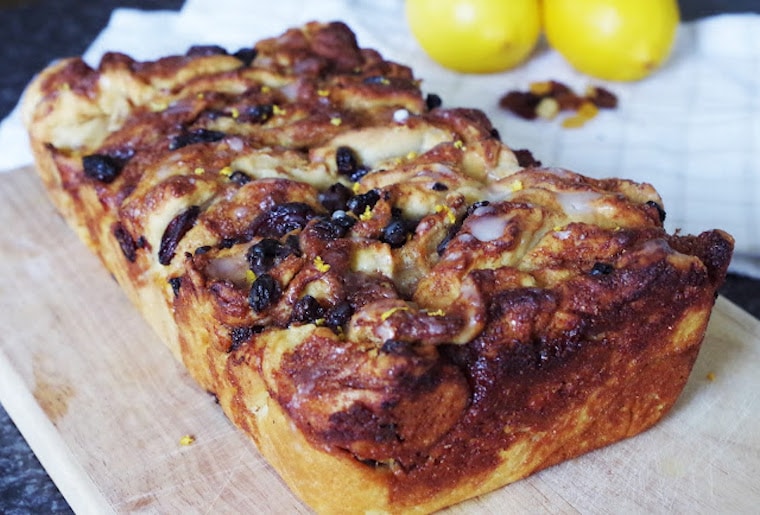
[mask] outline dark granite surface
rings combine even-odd
[[[0,46],[0,119],[4,118],[15,104],[24,86],[35,73],[56,57],[82,54],[92,40],[106,25],[111,11],[117,7],[134,7],[146,9],[179,9],[183,2],[179,0],[0,0],[0,30],[5,44]],[[71,509],[51,481],[4,410],[0,406],[0,514],[17,515],[33,513],[71,513]],[[736,275],[730,275],[721,293],[756,317],[760,318],[760,281]],[[685,20],[721,12],[760,11],[760,2],[756,0],[683,0],[682,11]]]

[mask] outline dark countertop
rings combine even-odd
[[[14,106],[23,88],[33,75],[55,57],[82,54],[94,38],[106,25],[111,11],[117,7],[179,10],[183,0],[100,0],[96,1],[74,0],[0,0],[0,34],[4,34],[5,44],[0,47],[0,119],[4,118]],[[0,513],[7,514],[48,513],[71,513],[71,509],[47,475],[5,411],[0,406]],[[721,292],[725,296],[756,317],[760,318],[760,281],[737,275],[731,274]],[[683,0],[682,15],[685,20],[722,12],[760,11],[758,0]]]

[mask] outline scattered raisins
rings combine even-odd
[[[407,241],[407,237],[409,233],[409,228],[405,220],[401,218],[392,218],[390,222],[383,230],[380,239],[383,242],[389,244],[393,248],[398,248],[404,245]]]
[[[345,210],[349,199],[354,195],[351,189],[340,183],[335,183],[319,194],[318,198],[323,207],[329,212],[332,212],[340,210]]]
[[[186,56],[191,57],[200,57],[216,55],[227,55],[228,53],[226,49],[218,45],[193,45],[186,51]]]
[[[328,241],[344,237],[349,227],[346,226],[333,219],[323,219],[318,220],[312,227],[311,230],[315,232],[318,238],[325,241]]]
[[[240,186],[242,186],[248,183],[252,180],[250,176],[243,172],[238,170],[229,175],[229,180]]]
[[[239,120],[245,122],[262,124],[268,121],[273,116],[274,110],[273,104],[259,104],[246,108],[241,114],[240,112]]]
[[[590,275],[595,276],[599,276],[608,275],[614,271],[614,267],[610,264],[601,262],[596,262],[593,266],[590,272]]]
[[[225,133],[219,131],[199,128],[191,131],[184,131],[179,134],[174,136],[171,141],[169,147],[170,150],[176,150],[189,145],[201,143],[209,143],[219,141],[225,137]]]
[[[203,110],[202,116],[208,119],[213,121],[218,119],[222,117],[231,117],[232,113],[229,111],[218,109],[207,108]]]
[[[354,312],[354,309],[348,301],[344,301],[337,304],[325,314],[325,325],[334,329],[342,326],[349,321]]]
[[[528,120],[532,120],[537,118],[536,108],[541,100],[541,97],[530,92],[510,91],[499,99],[499,106],[511,112],[521,118]]]
[[[194,255],[198,256],[206,253],[212,249],[212,247],[207,245],[196,248]]]
[[[615,109],[618,105],[618,100],[615,94],[604,88],[597,86],[592,86],[587,93],[586,97],[594,103],[598,107],[604,109]]]
[[[336,223],[343,227],[347,230],[351,228],[356,223],[357,219],[344,211],[340,210],[342,211],[337,211],[332,214],[332,220]]]
[[[130,262],[134,262],[136,259],[136,245],[134,240],[127,230],[119,223],[116,223],[113,229],[113,234],[119,245],[126,259]]]
[[[250,306],[255,312],[260,313],[278,301],[282,293],[279,283],[270,275],[265,273],[256,277],[250,289],[248,300]]]
[[[359,161],[354,151],[349,146],[341,146],[336,149],[336,165],[338,174],[346,176],[350,176],[356,172],[359,168]]]
[[[546,97],[555,100],[559,111],[577,111],[586,99],[571,91],[561,93],[553,97]]]
[[[288,246],[284,245],[275,239],[269,238],[265,238],[250,247],[246,253],[246,259],[251,270],[258,275],[265,273],[268,271],[284,258],[293,253],[292,249]]]
[[[519,165],[524,168],[533,167],[541,167],[541,161],[535,159],[533,155],[529,150],[525,149],[513,150]]]
[[[291,235],[286,236],[284,244],[293,255],[300,257],[301,255],[300,241],[297,235],[293,234],[289,234]]]
[[[348,200],[346,207],[357,216],[359,216],[364,213],[367,208],[372,209],[381,197],[377,189],[373,189],[365,193],[357,195]]]
[[[84,174],[88,177],[106,183],[110,183],[117,178],[124,165],[123,160],[114,157],[106,154],[92,154],[83,157],[82,162]]]
[[[543,86],[548,90],[544,93],[539,93],[546,95],[554,97],[559,97],[563,95],[574,95],[574,93],[570,87],[563,83],[559,81],[555,80],[551,80],[546,83],[535,83],[530,87],[534,89],[536,85],[540,85],[544,84],[547,86]]]
[[[178,215],[168,224],[162,236],[158,253],[159,263],[165,266],[169,264],[174,256],[178,243],[182,238],[193,226],[200,212],[199,206],[192,206]]]
[[[456,223],[450,226],[445,236],[437,246],[436,249],[437,254],[440,256],[444,253],[446,248],[450,242],[456,235],[462,227],[462,223]]]
[[[464,216],[449,227],[447,233],[440,243],[436,246],[436,251],[439,256],[443,254],[450,241],[456,236],[463,226],[464,220],[474,212],[477,208],[489,205],[490,201],[485,200],[479,201],[469,205],[465,211]]]
[[[172,289],[173,293],[175,297],[179,295],[182,280],[181,277],[173,277],[168,280],[169,283]]]
[[[646,205],[653,207],[657,210],[659,219],[661,223],[665,221],[666,217],[666,212],[660,204],[654,201],[646,201]]]
[[[354,455],[354,459],[363,465],[367,466],[371,468],[381,468],[388,467],[388,464],[381,461],[376,460],[369,458],[360,458]]]
[[[217,249],[227,249],[231,248],[235,245],[244,241],[248,241],[251,239],[246,235],[242,236],[225,237],[217,245]]]
[[[380,349],[380,351],[386,354],[390,354],[401,355],[409,353],[409,344],[403,341],[392,339],[387,339],[383,344]]]
[[[235,327],[230,330],[230,338],[232,344],[228,352],[232,352],[238,349],[245,343],[251,339],[256,332],[255,326],[246,326],[242,327]]]
[[[243,64],[243,66],[248,67],[250,66],[256,57],[258,52],[255,48],[241,48],[234,53],[233,56],[240,60]]]
[[[363,166],[359,166],[356,171],[349,176],[350,181],[354,182],[358,182],[366,175],[371,171],[370,168]]]
[[[440,182],[436,182],[432,185],[432,189],[435,191],[446,191],[450,188],[445,184]]]
[[[302,323],[310,323],[315,321],[324,317],[324,308],[319,303],[316,298],[311,295],[305,295],[294,304],[291,316],[291,322]]]
[[[376,84],[387,85],[391,82],[386,77],[379,75],[375,76],[366,77],[363,81],[366,84]]]
[[[442,100],[440,96],[434,93],[428,93],[426,96],[425,101],[427,109],[432,110],[442,106]]]
[[[275,238],[279,238],[292,231],[304,228],[310,219],[314,218],[316,215],[312,207],[307,204],[299,202],[292,202],[275,205],[271,210],[256,217],[250,227],[251,236],[258,236]]]
[[[481,207],[487,206],[491,203],[487,200],[483,200],[475,202],[473,204],[469,205],[465,211],[465,218],[469,216],[477,209]]]

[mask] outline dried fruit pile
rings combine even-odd
[[[499,103],[501,107],[526,120],[531,120],[539,118],[550,120],[555,118],[562,112],[568,112],[573,113],[562,120],[561,125],[566,128],[575,128],[583,126],[587,121],[595,117],[600,109],[615,109],[618,104],[617,96],[605,88],[597,86],[588,86],[583,95],[579,95],[566,85],[558,81],[551,81],[535,82],[531,83],[528,91],[511,91],[502,96]]]

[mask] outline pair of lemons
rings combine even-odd
[[[487,73],[507,70],[520,64],[530,56],[543,30],[549,44],[579,71],[599,79],[619,81],[632,81],[644,78],[661,66],[671,52],[680,17],[677,0],[405,0],[406,16],[412,33],[431,58],[447,68],[467,73]]]

